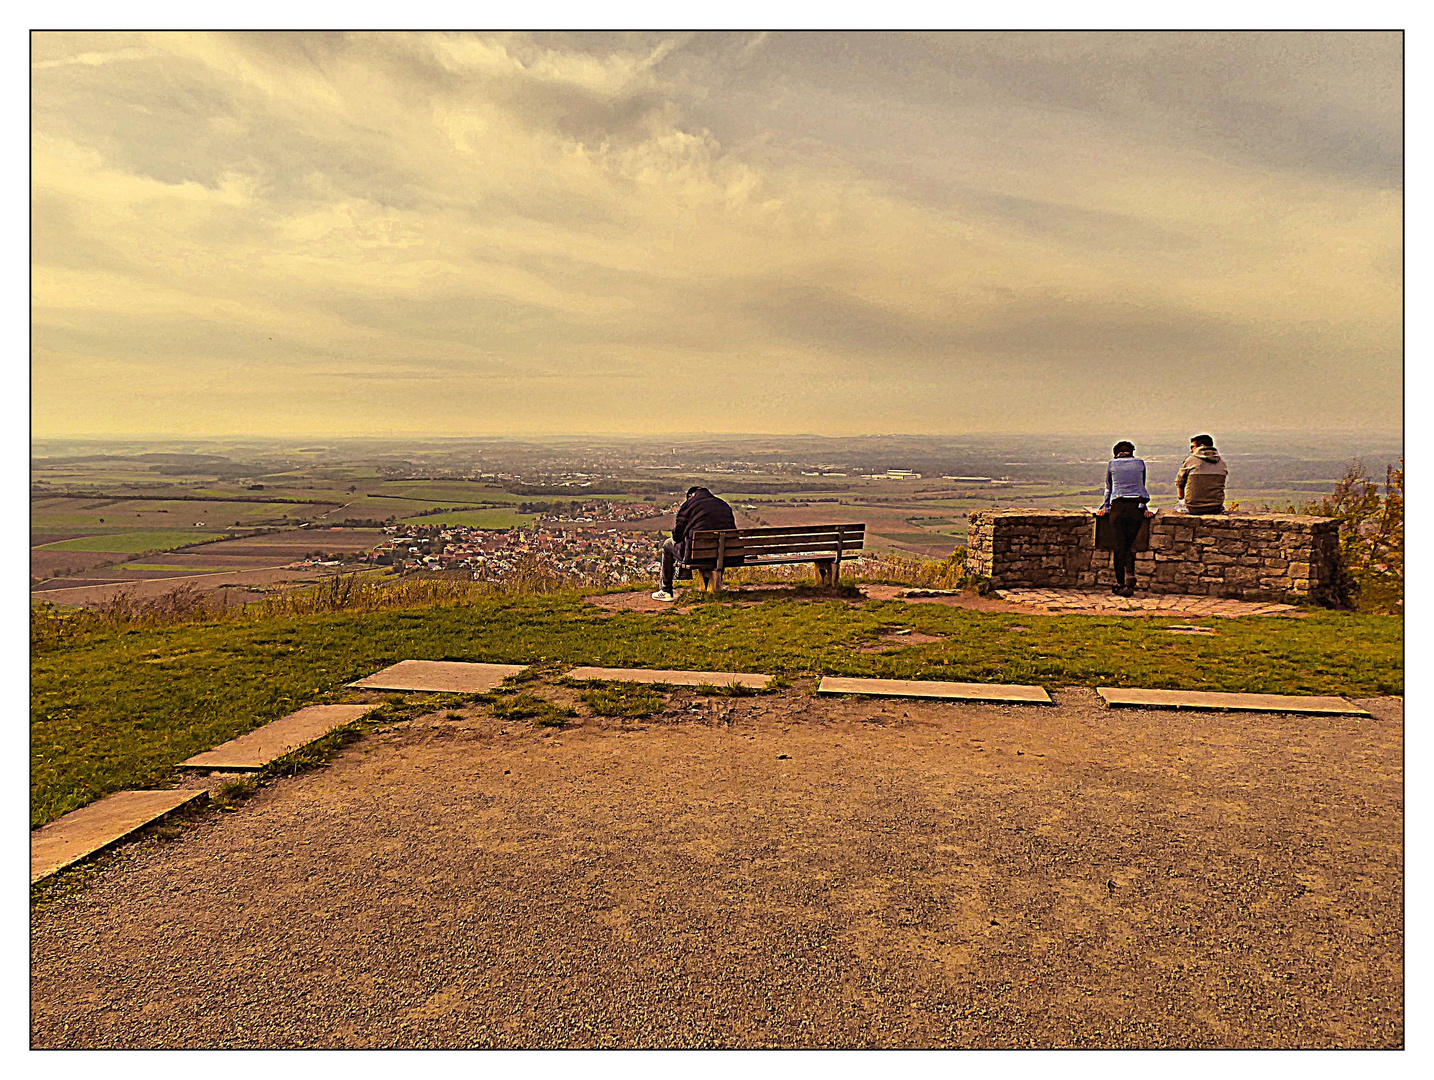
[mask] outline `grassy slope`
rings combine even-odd
[[[488,600],[461,607],[314,616],[125,631],[34,656],[32,663],[32,825],[38,825],[108,792],[160,782],[178,761],[307,704],[337,698],[344,684],[402,658],[529,662],[908,677],[1043,684],[1049,686],[1104,684],[1255,692],[1376,694],[1402,692],[1402,623],[1395,618],[1321,613],[1302,619],[1197,620],[1219,628],[1217,637],[1171,635],[1158,628],[1171,620],[1110,617],[982,614],[943,606],[774,600],[747,609],[709,602],[683,614],[596,616],[573,595]],[[887,627],[904,627],[949,636],[945,642],[908,646],[886,656],[852,652]]]

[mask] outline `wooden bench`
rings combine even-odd
[[[810,562],[814,564],[821,584],[833,587],[839,583],[841,561],[857,559],[864,545],[864,523],[857,523],[726,530],[697,531],[692,534],[688,558],[680,565],[700,572],[704,588],[721,591],[723,569],[744,566]]]

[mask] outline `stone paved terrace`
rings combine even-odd
[[[1230,599],[1172,594],[1139,596],[1128,598],[1114,595],[1107,591],[1091,591],[1067,589],[1016,588],[994,590],[992,595],[1012,603],[1025,604],[1053,611],[1094,611],[1118,614],[1160,614],[1212,617],[1279,616],[1301,618],[1305,614],[1292,605],[1272,602],[1253,602]]]
[[[1149,550],[1137,552],[1137,588],[1154,593],[1272,602],[1300,600],[1332,605],[1338,603],[1343,570],[1340,561],[1337,520],[1321,517],[1269,514],[1188,515],[1161,511],[1151,520]],[[1095,520],[1089,512],[1078,510],[980,510],[971,514],[966,568],[971,573],[989,579],[994,588],[1096,589],[1113,583],[1112,554],[1095,548]]]

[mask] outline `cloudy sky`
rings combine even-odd
[[[32,434],[464,434],[724,432],[904,433],[1397,427],[1401,415],[1402,42],[1398,34],[994,34],[402,35],[47,33],[32,37]]]

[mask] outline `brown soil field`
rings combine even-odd
[[[843,506],[835,504],[817,504],[788,508],[776,507],[764,508],[761,515],[775,526],[782,525],[859,521],[867,524],[867,546],[895,547],[904,553],[913,552],[936,558],[948,557],[955,546],[953,542],[934,535],[930,544],[916,544],[888,539],[887,533],[910,534],[921,530],[905,521],[907,517],[925,513],[911,508],[886,508],[866,506]]]
[[[30,544],[32,548],[38,546],[51,543],[56,543],[95,534],[93,532],[81,531],[71,531],[69,532],[39,533],[32,532],[30,536]]]
[[[386,539],[381,530],[335,529],[287,530],[275,533],[216,542],[194,549],[190,554],[203,558],[216,555],[275,558],[290,560],[302,558],[314,551],[354,553],[370,550]]]
[[[240,602],[240,594],[266,586],[314,583],[324,574],[322,568],[295,568],[269,567],[256,570],[199,574],[176,572],[137,572],[122,579],[64,578],[38,584],[31,593],[53,602],[82,606],[89,606],[107,601],[120,591],[127,591],[136,598],[146,599],[160,596],[183,584],[192,583],[202,594],[230,588],[235,594],[229,602]]]
[[[60,572],[75,574],[86,571],[103,563],[116,563],[125,557],[119,554],[44,550],[32,548],[30,552],[30,574],[32,578],[49,578]]]
[[[1378,719],[1103,709],[1091,690],[1063,691],[1049,708],[813,698],[805,685],[763,698],[702,698],[674,691],[663,714],[640,723],[585,717],[561,732],[496,720],[481,706],[368,733],[319,769],[271,782],[233,813],[214,813],[122,849],[61,880],[31,912],[31,1039],[34,1047],[1399,1047],[1403,1045],[1402,701],[1362,701]],[[538,686],[550,698],[572,700],[570,690]]]

